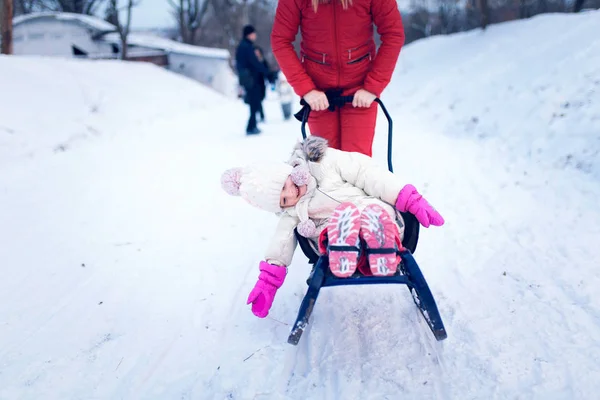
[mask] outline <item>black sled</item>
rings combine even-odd
[[[347,278],[339,278],[330,273],[328,255],[319,255],[317,250],[308,239],[295,232],[298,243],[303,252],[313,266],[312,270],[307,281],[308,289],[303,299],[295,322],[288,338],[288,343],[294,345],[298,344],[304,331],[307,326],[321,288],[326,287],[353,285],[384,284],[403,284],[407,286],[416,304],[436,339],[440,341],[448,337],[434,298],[424,277],[413,255],[417,247],[420,225],[415,216],[409,213],[399,213],[402,217],[397,221],[404,224],[403,250],[399,252],[401,262],[395,275],[386,277],[364,276],[358,272]],[[380,99],[376,99],[388,120],[388,170],[393,173],[392,160],[392,148],[393,122],[386,108]],[[302,122],[301,129],[303,138],[306,139],[306,124],[311,108],[302,100],[303,109],[294,116]],[[331,110],[352,102],[353,96],[328,97]]]

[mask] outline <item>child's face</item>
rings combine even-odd
[[[288,177],[284,184],[280,197],[280,205],[282,208],[286,208],[295,206],[303,195],[306,194],[307,189],[307,185],[298,186],[292,182],[291,177]]]

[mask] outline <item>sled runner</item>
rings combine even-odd
[[[415,216],[409,213],[397,213],[401,215],[397,222],[404,225],[404,237],[402,242],[403,248],[398,253],[402,259],[397,271],[393,276],[364,276],[358,270],[351,276],[347,278],[339,278],[332,274],[329,268],[329,260],[327,255],[319,255],[317,250],[308,239],[295,232],[300,248],[313,266],[312,270],[307,281],[308,289],[303,299],[295,322],[288,338],[288,343],[295,345],[299,343],[302,334],[307,326],[321,288],[327,287],[351,285],[386,284],[403,284],[407,286],[416,304],[435,337],[439,341],[446,339],[447,334],[434,298],[422,273],[413,256],[417,246],[420,225]],[[392,148],[393,122],[382,101],[378,97],[375,101],[379,104],[388,121],[388,170],[393,173],[392,158]],[[301,128],[302,136],[306,140],[306,124],[311,108],[302,100],[303,108],[294,116],[302,123]],[[353,96],[340,96],[328,95],[330,110],[352,102]]]

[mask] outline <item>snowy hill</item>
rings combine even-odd
[[[110,136],[125,126],[142,126],[150,121],[203,109],[225,99],[213,90],[201,85],[191,85],[190,80],[175,74],[165,74],[159,67],[144,63],[118,63],[107,61],[79,62],[54,58],[34,57],[12,57],[0,56],[0,85],[2,92],[10,94],[10,101],[2,103],[0,126],[0,168],[9,161],[24,157],[33,158],[38,154],[64,150],[76,146],[82,141],[97,139],[101,136]]]
[[[546,168],[568,168],[578,170],[600,181],[600,117],[598,113],[600,85],[600,43],[598,39],[599,19],[597,11],[581,15],[569,14],[552,14],[536,17],[526,22],[517,21],[491,26],[484,33],[480,30],[455,35],[434,37],[405,48],[402,53],[393,84],[388,88],[387,95],[407,114],[429,114],[430,127],[451,137],[483,139],[487,146],[509,156],[509,162],[533,162]]]
[[[416,257],[437,300],[449,337],[445,342],[433,343],[405,287],[326,288],[321,292],[309,331],[296,348],[285,343],[305,289],[309,268],[299,250],[267,319],[255,318],[244,302],[257,277],[257,266],[277,219],[222,193],[218,180],[223,170],[261,157],[285,158],[300,132],[297,121],[283,121],[275,98],[267,102],[264,135],[243,137],[247,109],[242,102],[226,99],[193,82],[149,65],[0,57],[0,87],[9,89],[10,100],[0,106],[0,400],[9,399],[563,399],[594,399],[599,391],[600,327],[600,247],[599,175],[600,81],[600,11],[577,15],[548,15],[478,31],[416,42],[404,48],[397,73],[383,97],[395,121],[394,163],[397,176],[418,186],[447,219],[444,228],[423,229]],[[386,125],[380,118],[374,156],[384,161]]]

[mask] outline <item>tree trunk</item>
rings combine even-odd
[[[479,3],[481,15],[481,27],[484,31],[489,23],[489,14],[488,1],[486,0],[479,0]]]
[[[2,0],[2,5],[0,23],[1,30],[2,36],[0,48],[0,54],[13,54],[12,26],[13,10],[13,0]]]
[[[243,0],[242,11],[241,16],[241,20],[242,26],[248,25],[250,23],[249,12],[248,0]]]
[[[184,4],[184,0],[179,0],[179,5],[177,9],[178,17],[178,21],[181,38],[182,42],[184,43],[188,43],[189,45],[189,40],[186,21],[185,17]]]
[[[128,38],[130,31],[131,22],[132,16],[132,9],[134,5],[134,0],[128,0],[127,11],[126,21],[126,25],[120,29],[121,38],[122,44],[122,59],[125,60],[127,59],[127,54]]]
[[[121,36],[121,59],[123,60],[127,60],[127,37],[123,36]]]
[[[208,0],[204,0],[201,8],[198,11],[198,0],[194,0],[196,1],[196,7],[197,11],[193,27],[191,27],[191,31],[190,36],[191,44],[197,44],[199,41],[199,33],[201,32],[201,28],[205,25],[206,21],[206,16],[208,15],[210,2]]]
[[[585,0],[576,0],[574,7],[574,12],[577,13],[581,11],[585,2]]]

